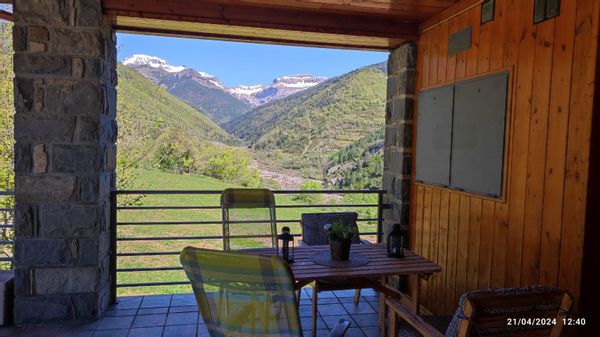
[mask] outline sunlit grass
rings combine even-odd
[[[162,237],[177,236],[222,236],[221,217],[221,209],[209,210],[119,210],[118,223],[128,222],[213,221],[219,224],[187,225],[118,225],[118,238]],[[225,183],[208,177],[180,175],[155,171],[141,170],[134,188],[157,190],[222,190],[229,187],[242,187],[237,185]],[[187,246],[191,246],[222,250],[223,244],[222,239],[203,239],[201,240],[163,240],[141,241],[119,241],[117,247],[118,253],[147,252],[178,252]],[[191,194],[159,195],[148,194],[142,199],[141,206],[182,206],[219,205],[219,195],[203,195]],[[299,221],[302,213],[342,211],[358,211],[361,217],[370,216],[364,214],[365,208],[341,208],[334,205],[343,202],[332,199],[326,199],[320,202],[333,205],[327,208],[277,208],[277,220],[295,220],[287,224],[295,235],[301,233]],[[174,271],[157,271],[119,272],[117,278],[118,284],[185,281],[186,277],[182,270]],[[130,256],[118,258],[118,268],[179,267],[179,255],[162,255],[160,256]],[[167,286],[135,287],[118,288],[118,296],[153,294],[165,294],[191,292],[190,285],[178,286],[169,285]],[[298,205],[306,203],[296,199],[291,195],[276,195],[276,205]],[[264,239],[239,239],[236,244],[246,247],[264,246]],[[376,232],[376,223],[367,224],[359,223],[360,232]],[[377,195],[372,195],[373,199],[368,203],[376,203]],[[364,238],[374,240],[374,236]],[[284,225],[279,223],[278,230]]]

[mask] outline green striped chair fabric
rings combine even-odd
[[[267,337],[286,336],[302,336],[299,317],[297,309],[293,277],[288,265],[278,257],[218,251],[188,247],[181,252],[180,259],[187,276],[190,280],[201,314],[207,326],[211,337],[222,337],[263,336]]]
[[[230,188],[223,191],[220,202],[222,211],[223,249],[227,251],[248,248],[271,247],[277,249],[277,233],[276,222],[275,199],[273,193],[267,189]]]
[[[190,281],[203,319],[207,325],[211,337],[250,337],[254,336],[273,337],[301,337],[302,333],[296,299],[293,276],[288,264],[278,257],[219,251],[190,247],[186,247],[180,254],[180,261]],[[343,337],[350,324],[347,320],[340,320],[338,324],[330,333],[328,337]]]

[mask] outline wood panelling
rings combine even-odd
[[[578,301],[580,290],[589,168],[591,126],[597,58],[600,2],[592,0],[562,1],[561,16],[533,25],[533,0],[496,0],[495,20],[480,25],[480,5],[475,1],[468,0],[460,2],[437,16],[438,22],[432,19],[421,25],[421,35],[418,42],[418,91],[467,78],[507,70],[511,73],[507,122],[504,196],[497,200],[421,184],[414,184],[413,222],[415,237],[413,244],[415,251],[442,265],[442,271],[422,283],[424,305],[434,313],[453,313],[459,296],[466,290],[491,287],[506,287],[544,284],[564,287]],[[472,29],[472,47],[453,56],[447,56],[448,35],[470,26]]]

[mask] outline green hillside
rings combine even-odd
[[[119,64],[118,71],[119,78],[117,110],[117,119],[119,124],[117,176],[117,186],[121,189],[131,188],[136,177],[136,168],[158,168],[167,172],[206,175],[225,181],[237,183],[246,186],[257,186],[261,181],[258,171],[250,166],[251,156],[245,150],[230,146],[240,143],[213,122],[210,118],[188,105],[136,72]]]
[[[193,78],[188,78],[184,80],[179,80],[175,83],[171,83],[168,79],[162,82],[169,87],[169,92],[198,110],[203,112],[217,123],[222,124],[231,120],[250,110],[251,106],[244,102],[218,88],[210,88],[196,83]]]
[[[117,108],[119,124],[131,122],[127,118],[146,118],[146,124],[151,121],[150,129],[144,128],[141,132],[150,132],[156,135],[165,128],[170,127],[181,130],[190,135],[201,137],[202,139],[227,143],[235,143],[235,140],[208,117],[167,92],[133,70],[118,64],[118,104]]]
[[[225,125],[227,130],[244,140],[256,150],[260,158],[275,165],[280,164],[284,167],[292,169],[304,169],[304,173],[314,177],[320,176],[328,157],[363,137],[381,129],[384,123],[385,108],[386,76],[379,67],[370,66],[349,73],[325,82],[315,87],[254,109],[237,119]]]
[[[327,186],[339,189],[347,188],[358,189],[379,189],[382,185],[383,159],[384,135],[384,128],[381,129],[349,145],[331,156],[328,165],[324,173]]]

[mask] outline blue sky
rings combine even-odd
[[[119,62],[134,54],[145,54],[159,57],[165,59],[172,65],[183,65],[215,75],[227,86],[232,86],[242,84],[259,84],[270,83],[274,78],[284,75],[306,73],[318,76],[332,77],[348,72],[357,68],[387,60],[387,52],[376,52],[297,47],[234,42],[152,36],[125,34],[118,34],[118,57]]]

